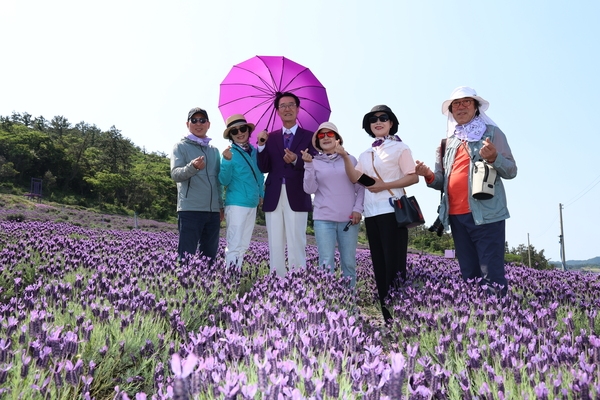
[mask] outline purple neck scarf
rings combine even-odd
[[[192,134],[191,134],[186,137],[186,138],[195,142],[201,145],[201,146],[205,146],[205,147],[209,145],[209,143],[212,139],[207,137],[201,138],[198,137]]]
[[[383,138],[381,138],[376,140],[372,143],[372,147],[377,147],[384,143],[384,142],[388,140],[393,141],[401,141],[401,139],[395,135],[390,135]]]

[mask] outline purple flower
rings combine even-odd
[[[542,400],[547,400],[548,398],[548,390],[544,382],[539,382],[534,388],[535,394],[536,392],[537,399]]]
[[[171,360],[171,367],[173,372],[176,377],[181,378],[185,378],[191,374],[194,368],[198,362],[198,358],[192,353],[187,356],[187,358],[182,360],[178,353],[173,353]]]
[[[12,368],[12,363],[8,363],[10,364],[2,364],[2,366],[0,368],[0,385],[4,384],[6,382],[9,370]]]
[[[81,376],[80,378],[84,386],[83,392],[86,392],[90,390],[90,387],[93,380],[93,377],[89,375],[85,376]]]
[[[399,374],[405,371],[406,365],[406,360],[404,356],[400,353],[396,353],[392,352],[390,356],[391,360],[391,367],[394,374]]]
[[[467,349],[467,354],[469,358],[468,363],[469,368],[477,369],[481,367],[480,358],[481,360],[481,355],[479,349],[475,348],[471,348]]]
[[[67,331],[64,337],[64,351],[65,355],[76,355],[78,351],[78,339],[77,334],[71,331]]]
[[[9,350],[11,347],[11,340],[9,339],[0,338],[0,363],[2,363],[6,362],[8,358]]]
[[[31,361],[31,356],[28,356],[27,353],[23,353],[21,356],[22,365],[21,370],[21,378],[24,379],[27,377],[29,370],[29,365]]]
[[[241,389],[242,394],[245,398],[252,399],[255,397],[258,388],[256,384],[252,384],[250,385],[243,385]]]

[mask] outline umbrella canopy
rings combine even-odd
[[[277,93],[290,92],[296,95],[300,100],[300,107],[298,111],[297,122],[299,126],[310,131],[315,131],[322,122],[328,121],[331,112],[326,90],[319,81],[309,69],[284,57],[278,56],[256,56],[234,66],[220,85],[219,108],[224,120],[234,114],[244,114],[247,121],[255,124],[256,128],[250,139],[252,143],[256,143],[256,134],[263,130],[272,131],[282,127],[282,123],[274,107],[274,101]]]

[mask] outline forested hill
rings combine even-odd
[[[21,114],[15,112],[10,116],[0,116],[0,187],[3,191],[18,193],[29,190],[31,178],[43,179],[43,192],[44,198],[61,203],[89,207],[99,207],[115,212],[130,210],[136,212],[145,219],[168,220],[175,218],[176,202],[176,187],[170,176],[170,163],[168,155],[160,153],[148,153],[135,145],[114,126],[107,131],[102,131],[95,125],[83,121],[73,124],[62,116],[56,116],[50,120],[25,113]]]
[[[570,260],[566,261],[567,266],[572,268],[591,267],[600,267],[600,255],[599,257],[595,257],[587,260]],[[557,265],[561,265],[561,263],[559,262],[553,262],[550,264]]]
[[[594,257],[594,258],[587,260],[571,260],[567,261],[567,264],[572,265],[595,265],[600,266],[600,257]]]

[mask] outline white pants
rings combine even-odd
[[[291,209],[288,200],[285,185],[282,185],[279,202],[275,210],[271,212],[266,212],[265,215],[268,236],[270,263],[270,268],[271,272],[275,271],[279,277],[283,277],[287,274],[285,259],[285,248],[287,242],[288,262],[290,271],[295,268],[305,268],[306,262],[306,232],[308,212],[296,212]]]
[[[239,270],[242,266],[244,255],[249,246],[256,219],[256,208],[229,205],[231,206],[225,206],[225,215],[227,231],[226,236],[227,245],[225,250],[226,268],[235,267]]]

